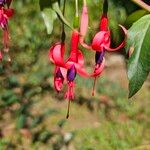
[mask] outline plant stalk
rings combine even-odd
[[[76,14],[75,12],[76,17],[79,17],[79,13],[78,4],[78,0],[75,0]]]
[[[62,24],[62,33],[61,37],[62,43],[64,43],[66,38],[65,29],[65,25],[63,21]],[[63,13],[62,11],[63,15],[64,17],[65,15],[65,10],[66,4],[66,0],[64,0],[63,7]]]
[[[142,1],[143,0],[130,0],[132,1],[144,9],[150,12],[150,6]]]

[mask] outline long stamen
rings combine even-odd
[[[4,49],[7,53],[9,49],[9,36],[8,29],[7,28],[3,30],[3,39]]]
[[[68,106],[66,118],[67,120],[69,118],[70,110],[70,102],[71,100],[69,98],[68,102]]]
[[[93,97],[95,93],[96,82],[97,80],[97,77],[95,77],[93,86],[92,95]]]

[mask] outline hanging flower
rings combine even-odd
[[[8,21],[10,17],[11,19],[12,15],[13,17],[14,11],[13,9],[6,9],[2,7],[0,9],[0,25],[3,31],[3,41],[5,49],[7,49],[9,46],[9,38],[8,25]]]
[[[65,79],[63,74],[62,71],[63,69],[64,71],[63,67],[65,67],[65,62],[64,64],[63,60],[64,62],[63,57],[65,49],[65,47],[64,43],[57,43],[55,44],[51,47],[49,51],[49,55],[50,61],[56,65],[55,67],[54,78],[54,86],[56,91],[59,92],[61,91],[63,86],[64,80]]]
[[[4,47],[3,51],[7,53],[8,53],[9,49],[9,38],[8,23],[9,19],[13,16],[14,12],[14,10],[9,8],[10,4],[11,4],[12,0],[0,0],[0,27],[2,28],[3,34],[3,43]],[[8,54],[8,61],[12,61],[11,60],[9,56]],[[5,8],[5,4],[6,4],[8,8]]]
[[[124,47],[125,43],[125,42],[127,31],[124,27],[120,25],[120,26],[124,33],[124,39],[121,43],[117,48],[110,48],[111,42],[110,36],[111,37],[109,28],[108,23],[109,23],[107,15],[108,9],[108,4],[107,0],[105,0],[104,2],[103,9],[103,13],[100,22],[100,30],[94,37],[91,45],[89,45],[84,42],[85,36],[87,32],[88,26],[88,10],[86,4],[87,3],[84,3],[82,11],[81,21],[80,30],[80,35],[81,33],[80,39],[80,43],[83,47],[87,49],[96,51],[95,58],[95,73],[101,65],[103,61],[105,53],[105,51],[116,51]],[[92,95],[94,95],[94,90],[96,81],[96,77],[94,83],[93,91]]]
[[[91,74],[87,73],[84,67],[84,60],[82,52],[78,49],[79,39],[79,32],[76,30],[75,29],[72,33],[71,44],[71,49],[69,57],[65,62],[64,57],[65,47],[63,43],[57,43],[52,46],[49,51],[49,57],[50,61],[56,65],[55,69],[54,78],[54,86],[56,91],[59,92],[60,92],[63,86],[64,80],[68,81],[67,82],[68,87],[66,92],[65,94],[65,98],[69,100],[68,106],[69,104],[70,106],[70,100],[73,100],[74,98],[74,94],[75,80],[76,74],[78,74],[85,77],[95,77],[100,75],[104,67],[104,64],[105,60],[103,59],[101,67],[100,66],[96,72],[95,71]]]
[[[75,30],[74,30],[72,34],[71,45],[71,51],[68,59],[65,62],[63,55],[64,57],[64,45],[60,43],[58,43],[51,47],[49,53],[49,57],[51,62],[55,64],[57,68],[55,72],[55,76],[57,75],[58,77],[57,73],[59,74],[59,78],[61,78],[61,83],[65,79],[67,80],[68,84],[69,87],[70,85],[73,89],[72,85],[74,85],[69,83],[75,82],[74,81],[77,73],[82,76],[87,77],[95,77],[100,75],[104,67],[104,60],[102,60],[102,64],[101,67],[99,67],[97,71],[90,74],[85,70],[84,65],[84,60],[82,52],[78,49],[79,37],[79,32]],[[70,95],[73,95],[72,92],[69,92],[69,89],[66,95],[68,95],[71,93]],[[75,96],[66,96],[66,98],[72,97],[74,97]],[[65,74],[65,71],[63,69],[64,68],[67,70]],[[63,76],[67,75],[66,76],[66,77]],[[72,99],[74,98],[70,98]]]

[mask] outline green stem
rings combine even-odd
[[[78,6],[78,0],[75,0],[76,13],[75,16],[78,17],[79,17],[79,13]]]
[[[150,12],[150,6],[145,3],[141,0],[130,0],[132,1],[144,9]]]
[[[61,39],[63,44],[65,41],[66,36],[65,31],[65,25],[63,21],[62,24],[62,32]],[[65,14],[65,10],[66,4],[66,0],[64,0],[63,7],[63,17]]]
[[[83,5],[86,6],[86,0],[83,0]]]
[[[74,28],[78,29],[77,28],[79,27],[79,11],[78,4],[78,0],[75,0],[75,16],[73,24]]]
[[[63,7],[63,17],[65,13],[66,1],[66,0],[64,0]]]

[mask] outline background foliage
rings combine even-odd
[[[54,25],[54,29],[50,35],[46,35],[46,30],[40,10],[39,4],[37,0],[14,0],[13,5],[16,11],[14,17],[10,22],[9,28],[11,35],[11,49],[12,63],[4,62],[0,65],[0,141],[0,149],[60,149],[64,148],[75,149],[91,149],[98,150],[100,146],[103,149],[128,149],[140,147],[144,149],[149,148],[150,135],[149,132],[149,117],[150,113],[148,105],[150,96],[148,80],[141,92],[135,96],[132,100],[127,100],[127,91],[126,87],[127,83],[126,77],[123,86],[119,81],[115,73],[120,74],[121,70],[117,62],[113,66],[108,64],[103,76],[99,79],[96,96],[94,97],[86,93],[91,93],[91,89],[93,82],[92,80],[87,80],[77,77],[78,83],[76,90],[76,99],[71,107],[71,117],[67,122],[65,119],[67,104],[63,98],[63,94],[57,95],[53,89],[53,66],[49,62],[47,54],[50,44],[56,42],[60,37],[60,24],[59,20],[55,20]],[[121,40],[121,35],[119,35],[118,23],[123,24],[130,27],[137,17],[131,16],[133,12],[140,9],[130,1],[112,0],[109,3],[111,9],[109,10],[110,24],[113,34],[114,46]],[[100,14],[102,9],[102,3],[97,0],[93,1],[88,0],[89,9],[92,13],[90,15],[90,29],[87,40],[90,42],[92,36],[96,31]],[[70,22],[72,21],[74,3],[71,1],[67,5],[66,19]],[[67,35],[67,41],[70,41],[70,29],[66,27]],[[93,57],[93,53],[85,53],[87,58]],[[87,67],[94,61],[89,59],[87,61]],[[107,60],[111,59],[108,53]],[[123,64],[123,71],[126,65]],[[126,53],[123,49],[121,53]],[[120,81],[123,80],[121,75]]]

